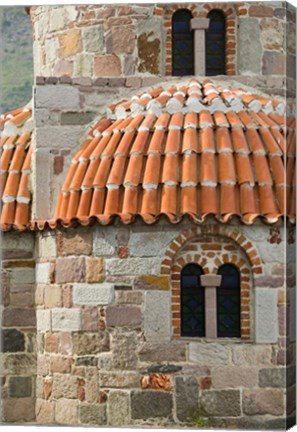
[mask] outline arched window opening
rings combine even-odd
[[[222,276],[221,286],[217,288],[217,337],[241,337],[240,326],[240,274],[237,268],[231,264],[224,264],[219,269],[218,274]]]
[[[206,46],[205,50],[206,54],[206,75],[209,76],[220,75],[225,74],[225,34],[226,26],[224,14],[218,10],[213,10],[209,12],[208,17],[210,21],[208,30],[206,32],[206,38],[205,40]]]
[[[192,13],[185,9],[181,9],[174,13],[172,20],[172,72],[173,76],[178,76],[193,75],[194,71],[193,46],[193,33],[190,27],[190,21],[192,18]]]
[[[195,264],[188,264],[183,269],[181,273],[181,336],[194,336],[205,337],[205,308],[204,289],[201,285],[200,281],[200,277],[203,273],[203,269],[199,266]]]

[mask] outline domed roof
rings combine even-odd
[[[31,134],[33,127],[32,114],[32,110],[29,103],[29,105],[7,113],[1,116],[0,121],[0,128],[4,130],[1,135],[0,146],[0,161],[1,177],[0,188],[2,201],[1,210],[1,217],[0,228],[5,231],[13,228],[21,231],[26,229],[30,221],[31,201],[31,194],[29,190],[29,181],[31,170]]]
[[[295,222],[295,121],[293,117],[286,119],[284,102],[274,100],[242,90],[216,84],[209,80],[201,83],[193,79],[189,84],[178,88],[174,85],[152,90],[110,107],[106,118],[99,121],[90,133],[88,138],[74,157],[60,194],[54,220],[49,223],[52,228],[58,224],[66,227],[78,224],[87,225],[98,221],[101,225],[109,224],[118,218],[125,224],[131,223],[138,217],[148,224],[154,223],[164,214],[171,223],[178,223],[186,215],[196,223],[202,223],[206,217],[211,215],[221,222],[226,222],[237,216],[244,224],[252,224],[258,217],[268,223],[275,223],[281,216],[288,215],[291,222]]]

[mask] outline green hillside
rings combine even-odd
[[[30,18],[25,12],[23,7],[9,7],[1,6],[0,9],[0,114],[24,105],[31,99],[32,95],[33,73],[32,32],[32,27]]]

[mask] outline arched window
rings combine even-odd
[[[190,28],[190,21],[192,18],[192,13],[185,9],[181,9],[174,13],[172,20],[172,74],[176,76],[193,75],[194,71],[193,48],[193,34]]]
[[[217,337],[241,337],[240,326],[240,274],[237,268],[231,264],[224,264],[219,269],[218,274],[222,276],[221,285],[217,289]]]
[[[209,27],[206,33],[206,40],[205,38],[206,48],[205,50],[206,54],[206,75],[209,76],[225,74],[225,19],[224,15],[221,11],[217,10],[211,10],[207,16],[210,20]]]
[[[201,285],[200,280],[200,276],[204,273],[201,267],[195,264],[188,264],[183,269],[181,273],[181,336],[198,336],[202,337],[205,336],[205,312],[204,289]]]

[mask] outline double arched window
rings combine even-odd
[[[238,338],[241,336],[240,321],[240,274],[237,268],[231,264],[224,264],[219,268],[218,273],[222,278],[220,285],[215,290],[213,286],[206,297],[206,291],[211,288],[201,286],[201,277],[203,274],[203,269],[199,266],[195,264],[188,264],[183,269],[181,273],[181,336],[195,337],[204,337],[207,333],[207,325],[212,327],[216,326],[215,336],[225,338]]]
[[[206,31],[205,44],[206,73],[207,76],[209,76],[225,74],[225,31],[226,33],[225,17],[222,11],[217,10],[213,10],[209,12],[208,17],[210,21],[208,30]]]

